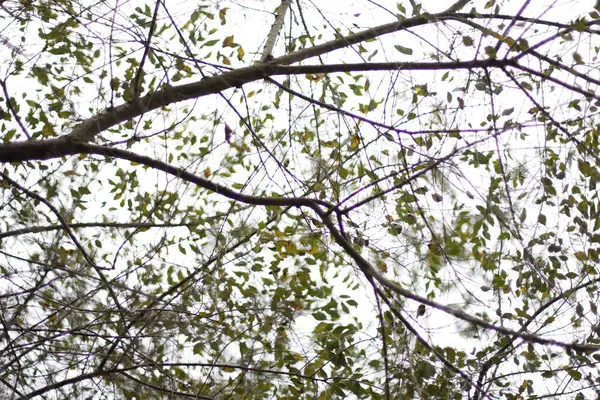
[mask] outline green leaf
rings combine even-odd
[[[315,320],[319,321],[323,321],[327,319],[327,317],[324,313],[320,312],[314,312],[312,315]]]
[[[413,53],[413,50],[407,47],[406,47],[399,45],[395,45],[393,46],[397,49],[396,50],[403,54],[410,55],[414,54]]]

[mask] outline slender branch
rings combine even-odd
[[[198,222],[189,222],[156,224],[150,223],[116,223],[94,222],[88,223],[73,223],[69,225],[71,229],[89,228],[93,227],[100,228],[154,228],[177,227],[194,227],[198,225]],[[33,233],[40,233],[53,231],[63,229],[63,225],[47,225],[45,226],[37,226],[18,229],[4,232],[0,232],[0,239]]]
[[[425,167],[422,169],[398,183],[384,190],[378,192],[350,206],[340,210],[340,214],[345,215],[356,209],[400,188],[415,180],[453,158],[453,157],[466,148],[471,146],[474,144],[470,144],[454,150],[447,155],[432,162],[427,163]],[[341,201],[333,208],[330,210],[338,210],[341,205],[355,195],[363,191],[366,188],[362,188],[357,190]],[[485,138],[474,143],[478,143],[489,138]],[[372,183],[374,184],[379,182],[377,181]]]
[[[102,269],[91,258],[70,227],[68,223],[56,208],[51,203],[41,196],[36,193],[29,190],[10,178],[4,173],[0,172],[0,177],[9,184],[30,197],[44,204],[49,208],[59,221],[62,227],[70,238],[75,246],[88,264],[95,269]]]
[[[150,49],[151,40],[155,30],[157,17],[160,4],[161,4],[161,0],[155,0],[155,7],[152,18],[148,33],[148,35],[144,44],[144,51],[140,63],[133,81],[133,97],[135,101],[139,98],[140,90],[140,82],[143,72],[143,68]]]
[[[59,221],[65,231],[89,266],[95,271],[106,288],[115,305],[119,311],[122,320],[124,325],[124,318],[125,312],[115,292],[108,282],[102,271],[102,267],[98,266],[85,249],[69,226],[68,222],[63,217],[55,206],[46,199],[38,194],[24,187],[13,180],[4,173],[0,172],[0,177],[6,182],[28,196],[40,202],[50,209]],[[119,332],[120,334],[124,334],[124,332]]]
[[[12,385],[11,383],[4,379],[0,377],[0,382],[6,386],[16,394],[16,395],[23,396],[23,393],[22,393],[18,390],[16,386]]]
[[[548,63],[559,69],[566,71],[570,74],[590,83],[600,86],[600,80],[595,78],[589,74],[583,73],[576,70],[576,69],[562,63],[559,60],[551,58],[535,51],[531,49],[530,54],[534,55],[535,57]],[[549,75],[544,74],[544,78]]]
[[[437,357],[441,361],[444,366],[457,375],[472,387],[479,393],[481,393],[489,398],[490,396],[463,371],[448,360],[436,347],[431,345],[408,321],[402,314],[400,310],[396,307],[380,287],[377,286],[375,282],[376,278],[363,270],[367,279],[372,285],[374,290],[389,308],[393,315],[397,317],[406,328],[416,339],[420,343]]]
[[[390,359],[389,361],[387,342],[387,335],[384,316],[381,305],[381,296],[384,294],[380,292],[376,284],[373,279],[369,279],[370,282],[373,288],[376,301],[376,305],[380,324],[380,328],[382,351],[382,355],[384,363],[384,369],[385,377],[384,375],[385,398],[387,400],[391,399],[390,385],[389,366]]]
[[[143,380],[139,378],[125,372],[121,371],[120,374],[137,383],[140,385],[150,388],[154,391],[163,392],[167,392],[171,396],[191,398],[199,400],[216,400],[216,398],[197,394],[186,393],[169,388],[165,388],[151,383]],[[152,367],[156,367],[153,364]]]
[[[24,125],[14,106],[12,102],[11,96],[9,94],[7,86],[5,80],[0,79],[0,85],[4,94],[6,98],[6,103],[7,107],[13,116],[20,128],[23,133],[27,139],[31,139],[31,136]]]
[[[131,320],[127,329],[143,317],[147,310],[151,310],[158,304],[166,298],[174,294],[180,290],[182,291],[194,281],[200,272],[205,270],[212,264],[221,259],[224,255],[233,251],[247,242],[260,231],[256,229],[237,241],[237,242],[218,252],[198,267],[191,273],[183,279],[173,285],[161,294],[153,299],[146,307],[145,309],[139,310]],[[119,337],[111,346],[105,354],[97,369],[98,371],[102,370],[108,359],[109,355],[113,353],[121,341]],[[277,219],[279,217],[275,216],[270,218],[267,224]]]
[[[366,123],[375,127],[379,127],[390,131],[412,135],[420,134],[421,132],[405,130],[396,128],[390,125],[383,124],[348,111],[327,103],[314,99],[288,87],[271,78],[266,78],[265,80],[275,85],[284,91],[317,106],[339,113],[349,117]]]
[[[560,131],[581,149],[598,163],[600,163],[600,156],[583,143],[564,127],[563,124],[555,119],[552,114],[547,111],[531,94],[509,71],[504,69],[503,71],[506,75],[525,95],[537,109],[541,113]]]
[[[457,12],[459,11],[467,5],[471,0],[459,0],[451,6],[445,11],[447,12]]]
[[[140,228],[144,229],[155,228],[161,228],[182,227],[195,228],[201,223],[220,219],[232,213],[247,210],[249,207],[241,207],[226,213],[218,213],[213,216],[205,217],[200,221],[191,220],[190,222],[168,223],[142,223],[132,222],[128,223],[104,222],[72,223],[69,225],[71,229],[94,228],[119,228],[123,229],[132,228]],[[0,232],[0,239],[33,233],[39,233],[53,231],[63,229],[63,225],[46,225],[44,226],[36,226],[12,230],[4,232]]]
[[[525,0],[524,2],[515,16],[510,22],[506,28],[505,28],[501,38],[499,38],[496,44],[495,49],[496,53],[499,51],[500,47],[504,41],[503,39],[505,38],[516,23],[518,18],[522,15],[525,10],[529,5],[531,0]]]
[[[556,296],[545,303],[533,313],[521,327],[518,332],[523,333],[531,323],[547,309],[552,305],[560,300],[565,300],[570,296],[582,289],[600,282],[600,277],[579,285]],[[479,373],[478,385],[484,385],[483,381],[487,372],[493,365],[495,363],[506,357],[505,355],[508,349],[512,347],[517,338],[516,336],[511,338],[488,359],[483,364]]]

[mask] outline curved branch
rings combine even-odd
[[[238,369],[249,372],[265,373],[269,374],[282,375],[310,380],[316,382],[328,383],[334,380],[356,381],[355,379],[342,377],[336,377],[322,378],[291,372],[260,368],[250,367],[233,364],[216,363],[194,363],[192,362],[188,363],[166,362],[164,363],[153,363],[141,364],[120,368],[115,368],[110,370],[98,371],[85,374],[58,382],[52,384],[23,396],[19,397],[18,400],[24,400],[29,399],[59,388],[86,380],[113,374],[122,374],[125,372],[135,370],[141,368],[154,367],[196,367],[217,368]],[[195,397],[198,398],[209,398],[207,397]]]
[[[338,230],[329,218],[328,214],[317,208],[313,211],[317,212],[335,240],[356,263],[363,273],[371,276],[384,287],[397,294],[410,299],[429,306],[460,319],[480,327],[491,330],[513,337],[517,337],[527,342],[545,345],[553,345],[567,349],[585,352],[595,352],[600,351],[600,345],[588,345],[577,343],[568,343],[552,339],[547,339],[533,334],[517,331],[501,326],[495,325],[465,312],[431,300],[416,294],[406,289],[385,277],[362,256],[348,241]]]
[[[247,204],[267,206],[287,206],[298,207],[305,206],[312,207],[317,204],[329,208],[334,205],[322,200],[315,200],[299,197],[273,197],[249,195],[238,192],[227,187],[191,173],[186,170],[149,157],[137,154],[129,151],[85,143],[67,139],[63,138],[30,142],[18,142],[10,143],[5,146],[0,146],[0,162],[8,162],[51,159],[78,154],[93,154],[131,161],[159,170],[236,201]]]

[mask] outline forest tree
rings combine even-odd
[[[295,0],[170,2],[164,1],[4,0],[0,6],[0,396],[7,399],[465,399],[600,398],[599,285],[600,237],[599,30],[600,14],[591,1],[470,0],[448,1]]]

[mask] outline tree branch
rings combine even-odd
[[[291,4],[291,0],[282,0],[276,17],[274,22],[267,37],[265,45],[263,49],[261,60],[263,62],[267,61],[272,55],[273,49],[277,38],[281,30],[286,13]]]
[[[527,342],[548,345],[553,345],[567,349],[585,352],[595,352],[600,351],[600,345],[588,345],[577,343],[568,343],[552,339],[545,338],[529,333],[517,331],[501,326],[495,325],[465,312],[431,300],[416,294],[406,289],[385,277],[364,258],[348,241],[340,232],[331,221],[328,214],[317,208],[312,208],[319,215],[331,234],[333,235],[334,239],[356,263],[363,273],[371,276],[384,287],[397,294],[404,297],[432,307],[457,318],[471,323],[477,326],[504,334],[513,337],[517,337]]]

